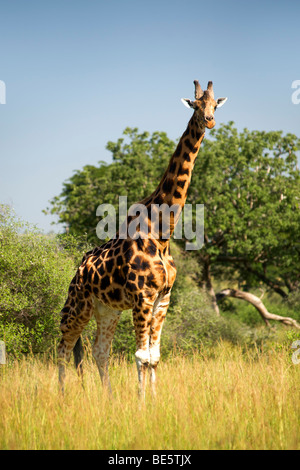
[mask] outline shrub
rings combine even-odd
[[[5,341],[8,353],[18,357],[23,353],[43,353],[55,348],[60,338],[60,312],[66,299],[69,285],[85,251],[89,249],[85,236],[80,238],[69,235],[49,236],[41,234],[38,230],[19,220],[7,206],[0,206],[0,339]],[[170,305],[162,336],[162,356],[166,357],[176,349],[188,354],[205,347],[213,347],[221,340],[244,346],[258,346],[276,341],[288,343],[290,339],[280,333],[285,328],[280,325],[270,330],[265,327],[259,315],[253,307],[242,302],[230,303],[220,317],[216,316],[209,299],[199,287],[198,283],[200,276],[199,265],[191,254],[181,250],[179,246],[172,243],[171,249],[178,270],[177,277],[172,292]],[[115,335],[112,349],[113,353],[134,360],[135,338],[131,311],[125,311],[121,316]],[[292,307],[299,314],[299,297],[295,294],[290,301],[277,303],[271,299],[270,311],[282,313],[282,309],[286,309],[287,314]],[[94,340],[96,325],[92,320],[83,333],[88,352]]]
[[[6,343],[7,351],[16,356],[30,351],[35,352],[44,352],[52,346],[59,336],[59,313],[66,297],[69,283],[74,274],[75,268],[73,259],[57,242],[54,237],[42,235],[33,227],[17,219],[13,212],[6,206],[0,206],[0,336]]]

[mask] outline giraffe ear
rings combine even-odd
[[[185,106],[188,108],[193,108],[195,107],[195,103],[192,101],[191,100],[182,98],[181,101],[184,105]]]
[[[224,105],[228,98],[227,97],[225,98],[218,98],[217,101],[217,108],[221,107],[222,106]]]

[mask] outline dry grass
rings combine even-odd
[[[58,390],[56,366],[53,362],[29,359],[13,363],[2,372],[0,379],[0,449],[163,449],[167,450],[214,449],[300,449],[300,365],[292,364],[290,351],[259,353],[242,353],[240,348],[221,343],[214,350],[188,359],[180,356],[161,363],[159,367],[159,393],[155,402],[149,394],[146,405],[140,406],[137,399],[137,381],[135,365],[116,361],[111,364],[111,379],[114,392],[113,400],[103,394],[97,370],[93,362],[85,363],[85,391],[81,386],[74,371],[68,370],[65,396],[62,401]]]

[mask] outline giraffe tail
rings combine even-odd
[[[74,347],[73,351],[75,367],[78,373],[78,375],[82,377],[83,375],[83,368],[82,364],[83,360],[83,350],[82,339],[80,335]]]

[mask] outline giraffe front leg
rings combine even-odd
[[[150,326],[150,339],[149,343],[150,363],[150,378],[152,395],[155,397],[156,395],[156,372],[157,368],[160,358],[160,341],[163,324],[164,320],[166,316],[169,304],[170,298],[169,292],[166,296],[157,301],[156,305],[154,305],[151,323]]]
[[[150,330],[152,305],[148,305],[146,302],[141,305],[133,307],[133,320],[135,329],[136,341],[136,349],[135,358],[137,367],[139,386],[139,397],[143,400],[145,400],[146,381],[146,377],[148,368],[150,361],[149,342]]]

